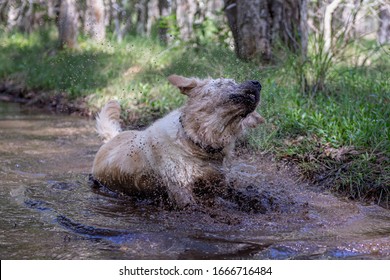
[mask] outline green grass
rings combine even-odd
[[[167,82],[166,77],[174,73],[182,75],[202,77],[227,77],[242,81],[248,79],[259,79],[263,86],[260,113],[267,119],[267,123],[252,132],[247,139],[251,147],[265,153],[270,153],[280,159],[296,163],[305,177],[350,197],[367,200],[372,199],[384,206],[389,206],[390,188],[390,56],[382,55],[381,60],[363,68],[347,66],[344,62],[332,66],[323,91],[311,96],[302,92],[297,75],[291,69],[292,59],[273,67],[261,68],[254,64],[239,61],[231,49],[206,44],[195,48],[181,43],[165,48],[152,39],[131,37],[121,43],[111,42],[99,45],[80,39],[80,49],[75,51],[57,51],[55,34],[48,32],[26,36],[19,34],[0,34],[0,80],[12,80],[30,89],[52,93],[65,92],[72,98],[85,97],[92,111],[98,109],[109,99],[117,98],[125,109],[123,115],[128,120],[146,123],[183,104],[185,98]]]
[[[327,92],[310,97],[284,85],[273,86],[269,95],[265,96],[267,104],[266,111],[271,121],[265,129],[256,131],[252,137],[255,146],[262,146],[273,152],[280,158],[295,162],[299,165],[304,176],[346,195],[352,198],[367,199],[375,198],[377,202],[389,206],[390,185],[390,82],[389,77],[390,67],[384,63],[364,69],[356,68],[347,69],[336,66],[332,74],[335,78],[327,83]]]

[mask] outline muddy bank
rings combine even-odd
[[[16,83],[12,81],[2,81],[0,84],[0,102],[9,102],[23,104],[27,106],[38,108],[51,112],[74,115],[85,116],[92,116],[98,109],[91,108],[87,103],[87,98],[70,99],[68,94],[64,92],[60,92],[35,90],[30,90],[22,84]]]
[[[101,189],[92,189],[88,184],[88,177],[94,156],[101,143],[94,132],[94,121],[73,116],[43,114],[11,103],[0,104],[0,156],[1,164],[0,202],[2,206],[0,218],[0,258],[5,259],[232,259],[236,258],[253,259],[390,259],[390,212],[375,205],[366,205],[341,199],[298,180],[293,171],[281,164],[257,154],[241,154],[236,157],[228,177],[238,185],[255,187],[262,195],[265,211],[261,213],[245,212],[224,203],[218,206],[201,208],[196,211],[172,211],[146,200],[136,200]]]

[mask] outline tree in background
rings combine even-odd
[[[105,19],[105,6],[103,0],[86,0],[86,7],[84,23],[84,29],[85,33],[90,35],[90,37],[97,41],[104,41],[106,32]]]
[[[135,4],[135,8],[137,12],[136,32],[141,35],[145,35],[147,34],[148,18],[148,0],[140,0]]]
[[[61,0],[60,10],[58,24],[59,39],[61,47],[65,47],[72,49],[77,48],[78,44],[77,45],[78,29],[78,16],[77,9],[75,1],[71,0]]]
[[[35,0],[10,0],[8,1],[0,1],[0,19],[3,18],[7,21],[7,30],[10,31],[16,29],[21,30],[19,31],[30,33],[33,29],[35,25],[39,24],[36,19],[35,14],[36,11],[35,6]]]
[[[197,1],[189,0],[176,0],[176,15],[178,27],[180,31],[180,36],[182,40],[187,41],[192,37],[193,31],[193,27],[195,15],[197,11]]]
[[[160,41],[167,45],[168,41],[168,26],[165,20],[163,19],[165,19],[170,15],[171,11],[170,1],[168,0],[158,0],[159,17],[158,22],[158,34]]]
[[[22,19],[23,17],[24,3],[16,0],[10,0],[8,5],[7,20],[7,28],[8,30],[12,30],[16,28],[21,26]]]
[[[288,0],[284,1],[278,0],[274,1],[270,0],[225,0],[225,9],[229,24],[234,37],[235,49],[238,57],[247,60],[260,56],[263,61],[269,62],[272,58],[272,49],[276,44],[281,42],[296,53],[300,53],[305,56],[307,48],[307,40],[308,36],[307,23],[307,0]]]
[[[328,0],[312,3],[309,7],[310,14],[308,23],[311,29],[311,46],[312,51],[310,59],[306,61],[304,65],[300,65],[298,70],[301,74],[302,85],[306,93],[315,94],[318,92],[323,92],[326,87],[326,82],[329,78],[330,69],[333,67],[335,62],[340,61],[352,63],[356,66],[361,65],[374,58],[374,52],[367,53],[367,47],[362,45],[362,38],[371,39],[367,36],[375,34],[375,25],[373,20],[374,14],[381,1],[375,2],[367,0]],[[364,55],[367,57],[362,57],[362,52],[358,50],[366,50]],[[378,49],[373,47],[374,51]]]
[[[130,32],[132,25],[131,14],[132,6],[129,2],[129,0],[110,0],[110,4],[107,15],[109,23],[112,20],[114,24],[114,34],[118,42],[121,42],[126,34]]]
[[[390,4],[388,3],[383,3],[380,8],[379,15],[379,20],[380,20],[378,32],[377,37],[378,42],[381,44],[390,43]]]
[[[128,34],[147,36],[156,35],[165,45],[175,41],[189,42],[194,46],[213,41],[225,46],[233,40],[238,57],[248,60],[259,58],[270,63],[277,56],[273,54],[278,47],[285,48],[298,55],[305,61],[308,39],[308,25],[310,28],[311,38],[322,38],[324,45],[323,53],[333,53],[340,50],[342,45],[370,33],[373,40],[375,35],[380,44],[389,42],[390,15],[388,0],[327,0],[319,1],[297,0],[130,0],[82,0],[78,1],[56,0],[0,0],[0,27],[6,31],[29,32],[43,28],[49,29],[56,24],[59,29],[61,45],[66,45],[70,48],[76,45],[76,40],[68,38],[77,35],[79,31],[100,41],[104,39],[106,32],[113,31],[113,35],[120,41]],[[60,16],[60,6],[62,11]],[[74,12],[64,12],[70,10]]]

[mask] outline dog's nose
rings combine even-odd
[[[250,81],[252,85],[253,85],[260,90],[261,90],[262,87],[259,81],[253,80],[251,81]]]

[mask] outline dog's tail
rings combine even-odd
[[[111,139],[117,135],[121,131],[120,122],[120,105],[117,101],[111,100],[106,104],[96,118],[97,123],[96,124],[96,129],[99,135],[103,140],[104,143],[108,142]]]

